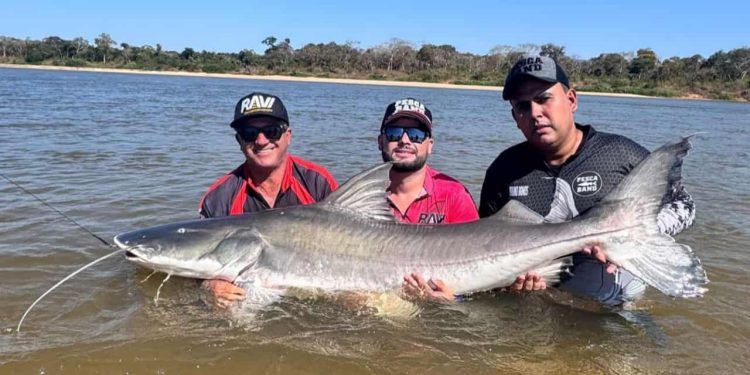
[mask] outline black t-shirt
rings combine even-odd
[[[635,166],[648,156],[649,151],[626,137],[595,131],[592,127],[575,124],[583,133],[583,140],[573,156],[560,166],[550,166],[543,160],[543,155],[526,142],[514,146],[502,152],[487,170],[481,193],[479,212],[481,218],[490,216],[498,211],[511,199],[519,201],[544,217],[547,222],[558,222],[572,219],[594,206],[613,190]],[[631,274],[622,269],[616,276],[605,272],[605,265],[577,252],[573,257],[572,277],[564,273],[560,287],[577,295],[585,295],[607,304],[618,304],[643,292],[643,282],[636,282]],[[689,194],[680,188],[667,196],[658,217],[660,232],[674,235],[690,225],[694,217],[694,204]]]
[[[520,143],[502,152],[487,170],[481,193],[479,211],[480,217],[490,216],[499,210],[511,199],[519,201],[552,222],[569,220],[594,206],[602,199],[638,164],[649,155],[649,151],[633,141],[623,136],[596,131],[593,127],[575,124],[583,133],[583,139],[576,153],[560,166],[552,168],[546,164],[541,153],[537,151],[527,142]],[[685,191],[681,190],[673,195],[674,201],[667,205],[662,208],[675,211],[669,216],[675,220],[660,224],[663,232],[673,234],[678,232],[691,224],[694,216],[694,207],[692,199]],[[559,194],[557,207],[553,207],[554,196]]]

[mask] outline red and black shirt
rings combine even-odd
[[[204,195],[200,204],[200,217],[208,218],[242,214],[243,213],[263,211],[272,208],[276,208],[310,204],[320,201],[338,187],[338,183],[324,167],[295,156],[288,155],[280,191],[276,199],[274,207],[270,207],[251,180],[249,172],[245,163],[215,182]]]

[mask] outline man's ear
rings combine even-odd
[[[518,129],[519,128],[520,130],[520,125],[515,112],[514,108],[511,108],[511,114],[513,118],[515,123],[516,123]]]
[[[571,111],[574,112],[577,110],[578,105],[577,94],[575,90],[573,89],[569,89],[567,93],[566,92],[567,98],[571,103]]]
[[[383,136],[384,135],[380,134],[377,139],[378,147],[379,151],[382,151],[383,149]]]
[[[240,146],[241,147],[243,146],[243,142],[238,133],[235,133],[235,138],[238,143]]]

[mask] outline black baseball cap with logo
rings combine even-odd
[[[398,100],[388,105],[385,112],[381,125],[381,131],[388,124],[400,118],[406,117],[415,119],[427,127],[430,132],[432,131],[432,118],[431,111],[421,102],[413,98],[406,98],[404,99]]]
[[[552,83],[560,82],[567,87],[570,87],[569,79],[563,68],[553,59],[547,56],[533,55],[523,55],[515,64],[506,77],[502,96],[504,100],[509,100],[514,97],[521,83],[530,78]]]
[[[231,127],[235,128],[239,125],[243,124],[246,120],[255,117],[266,116],[275,118],[284,121],[287,125],[289,122],[287,111],[281,99],[274,95],[258,92],[254,92],[240,99],[235,106],[234,119],[230,124]]]

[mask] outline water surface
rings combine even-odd
[[[407,321],[380,318],[319,300],[286,299],[251,320],[212,309],[194,280],[174,278],[164,285],[158,305],[153,299],[164,275],[156,275],[142,283],[148,273],[118,257],[88,270],[55,291],[30,314],[20,335],[12,332],[25,308],[42,292],[76,268],[109,252],[100,243],[10,184],[0,179],[0,373],[205,373],[211,371],[254,373],[490,373],[494,372],[591,373],[746,373],[750,332],[748,288],[750,204],[748,160],[750,105],[737,103],[581,96],[577,121],[594,125],[598,130],[623,134],[652,149],[679,136],[701,132],[684,166],[685,184],[699,208],[695,225],[678,238],[698,252],[712,281],[705,299],[676,301],[650,290],[643,302],[654,326],[643,329],[614,314],[569,308],[541,294],[484,296],[451,308],[426,307],[419,317]],[[477,202],[485,169],[501,150],[523,140],[511,119],[508,106],[498,92],[200,78],[0,69],[0,171],[92,230],[110,239],[116,233],[172,221],[196,218],[199,198],[214,180],[244,160],[228,126],[236,99],[254,90],[278,94],[288,107],[293,129],[292,153],[327,166],[339,181],[381,161],[375,140],[386,104],[409,95],[425,101],[434,113],[436,144],[430,164],[466,183]]]

